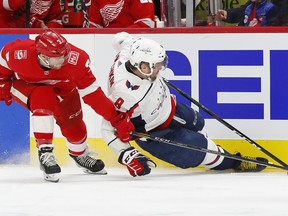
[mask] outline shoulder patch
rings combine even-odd
[[[18,59],[19,60],[23,59],[27,59],[27,50],[15,50],[14,53],[14,59]]]
[[[69,65],[70,64],[76,65],[78,61],[79,57],[79,53],[74,51],[71,51],[70,54],[68,61]]]
[[[132,84],[128,79],[126,82],[126,86],[127,88],[133,90],[131,91],[135,90],[138,90],[140,86]]]
[[[122,63],[121,61],[118,61],[117,67],[119,67],[123,64]]]

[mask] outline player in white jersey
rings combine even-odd
[[[109,76],[109,97],[120,111],[128,113],[135,127],[135,131],[149,134],[182,143],[216,151],[228,153],[221,147],[216,145],[213,141],[206,137],[202,132],[205,123],[204,119],[200,113],[182,103],[176,101],[175,96],[171,94],[168,87],[158,72],[165,70],[168,62],[165,50],[161,45],[154,41],[146,38],[134,38],[127,33],[123,32],[115,35],[114,42],[115,48],[119,52],[111,69]],[[263,166],[236,160],[213,154],[201,152],[165,144],[160,142],[140,139],[135,139],[136,143],[143,149],[160,159],[181,168],[186,168],[195,167],[201,164],[210,169],[219,170],[230,169],[246,171],[261,171],[266,167]],[[129,173],[133,176],[139,176],[149,174],[152,168],[157,165],[150,159],[142,154],[128,143],[122,142],[115,134],[113,128],[109,122],[104,120],[102,126],[102,134],[104,139],[112,150],[119,156],[118,161],[122,164],[127,166]],[[256,157],[257,160],[268,162],[265,158]]]

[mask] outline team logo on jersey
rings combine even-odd
[[[107,27],[111,21],[112,22],[115,18],[116,19],[120,13],[122,9],[124,4],[124,0],[120,0],[118,3],[114,4],[108,4],[104,7],[100,9],[100,13],[103,19],[104,25],[104,27]]]
[[[139,89],[140,86],[136,85],[135,85],[131,83],[127,80],[126,83],[127,88],[130,89],[131,87],[131,90],[135,90]]]
[[[15,50],[14,53],[14,59],[19,59],[17,60],[23,59],[27,59],[27,50]]]
[[[50,0],[32,0],[31,3],[31,7],[30,5],[31,10],[31,14],[38,14],[40,15],[47,11],[49,11],[50,8],[52,4],[52,1]]]
[[[34,82],[37,83],[41,83],[47,85],[54,85],[58,83],[62,82],[62,80],[41,80],[43,81]]]
[[[79,53],[74,51],[71,51],[70,54],[68,61],[69,65],[70,64],[76,65],[78,61],[79,57]]]

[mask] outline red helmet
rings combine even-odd
[[[37,36],[35,40],[36,48],[38,54],[43,54],[49,57],[59,57],[64,56],[66,60],[70,51],[70,46],[66,39],[63,36],[56,32],[51,29],[45,31],[41,34]]]

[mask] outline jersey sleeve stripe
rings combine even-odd
[[[96,82],[98,81],[94,81],[92,84],[84,89],[79,89],[79,93],[81,97],[83,97],[89,94],[91,94],[91,93],[96,91],[99,87],[98,83]]]
[[[2,58],[1,54],[0,57],[0,65],[10,70],[9,65],[8,67],[7,63],[4,58]],[[8,53],[5,55],[10,55]],[[1,51],[2,53],[2,50]]]

